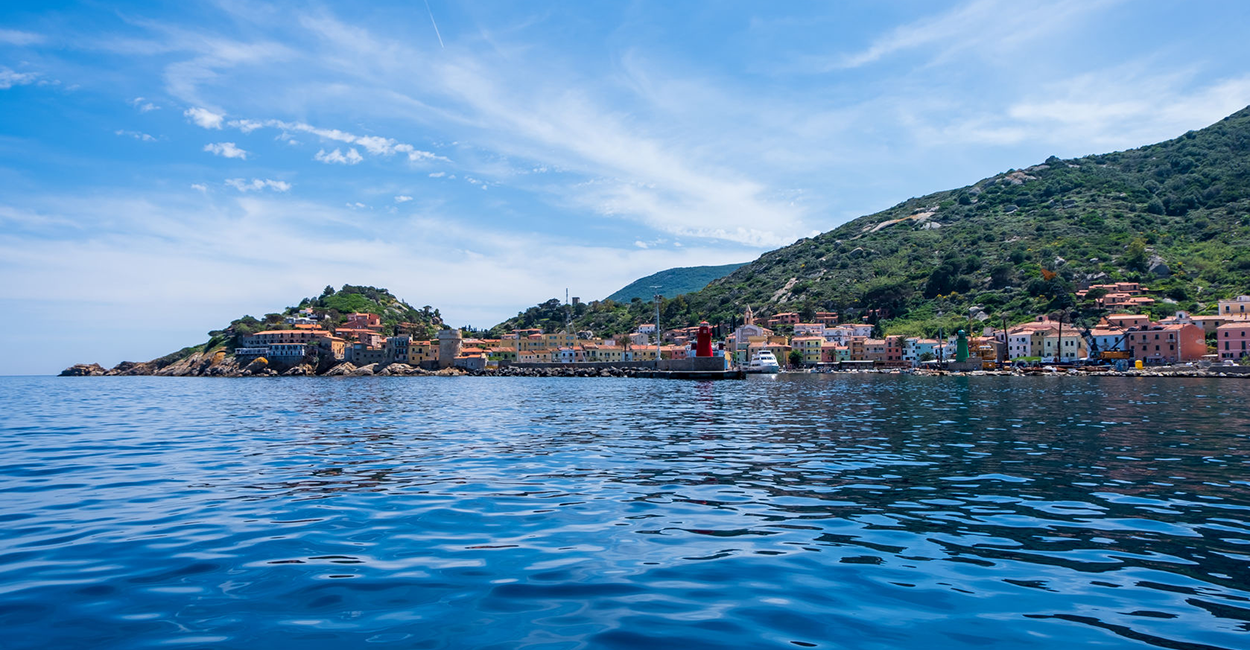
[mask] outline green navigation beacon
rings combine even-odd
[[[963,363],[967,361],[969,356],[968,342],[966,332],[962,329],[957,332],[957,339],[956,362],[959,363]]]

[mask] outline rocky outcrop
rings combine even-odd
[[[244,369],[244,373],[256,374],[269,370],[269,361],[264,357],[258,357],[249,363]]]
[[[356,370],[356,366],[349,362],[343,362],[333,367],[329,370],[325,372],[322,376],[328,376],[332,377],[337,376],[349,376]]]
[[[373,376],[379,365],[375,363],[356,368],[351,374],[354,376]]]
[[[94,363],[90,364],[76,364],[65,369],[58,375],[63,377],[78,376],[102,376],[106,374],[106,370],[98,364]]]
[[[1148,263],[1148,272],[1158,278],[1164,278],[1172,275],[1170,268],[1162,257],[1153,254]]]
[[[315,368],[310,364],[300,364],[292,367],[281,373],[281,376],[306,376],[315,375]]]
[[[375,374],[385,376],[413,376],[430,374],[426,371],[403,363],[393,363],[387,365],[380,370],[375,370]]]
[[[152,375],[153,371],[149,362],[135,362],[123,361],[107,372],[109,376],[121,376]]]

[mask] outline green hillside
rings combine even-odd
[[[665,298],[672,298],[678,295],[697,291],[704,288],[711,282],[727,275],[743,265],[743,263],[714,266],[680,267],[665,270],[639,279],[610,295],[607,299],[620,303],[627,303],[636,298],[650,301],[657,292]]]
[[[263,331],[290,328],[285,322],[286,317],[299,315],[300,310],[310,308],[323,327],[335,327],[343,324],[349,313],[360,312],[378,314],[383,325],[383,333],[388,335],[399,334],[401,323],[411,324],[405,329],[420,338],[430,338],[443,326],[440,311],[427,306],[417,309],[399,299],[385,289],[367,286],[344,285],[338,291],[328,285],[320,296],[302,299],[297,305],[286,308],[282,311],[266,314],[259,318],[247,315],[233,321],[225,328],[210,332],[210,341],[204,346],[186,349],[191,351],[208,350],[223,344],[232,349],[240,337]]]
[[[836,311],[851,319],[868,315],[890,333],[926,334],[966,322],[970,308],[979,307],[996,322],[1016,322],[1063,308],[1084,308],[1087,319],[1097,315],[1089,304],[1075,305],[1074,290],[1092,283],[1136,280],[1157,291],[1151,315],[1162,316],[1183,308],[1196,314],[1213,311],[1215,299],[1250,292],[1250,109],[1245,109],[1211,126],[1165,142],[1128,151],[1064,160],[1053,157],[1028,168],[1009,171],[960,188],[911,199],[881,212],[862,217],[826,233],[768,253],[701,290],[663,301],[665,325],[690,325],[702,319],[727,324],[748,304],[758,313]],[[574,325],[607,335],[650,320],[650,304],[605,301],[581,306]],[[541,305],[533,316],[529,321],[542,322]],[[525,314],[502,325],[527,320]]]

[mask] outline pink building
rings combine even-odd
[[[794,312],[778,313],[768,320],[771,324],[782,325],[794,325],[799,323],[800,317],[798,313]]]
[[[366,313],[353,313],[348,315],[345,327],[352,329],[381,329],[382,325],[380,321],[380,317],[376,314]]]
[[[1218,327],[1216,331],[1217,337],[1217,352],[1221,360],[1239,360],[1243,357],[1250,356],[1250,321],[1243,322],[1232,322]]]
[[[1147,363],[1174,363],[1197,360],[1206,354],[1205,335],[1200,327],[1188,324],[1148,326],[1128,332],[1125,342],[1132,358]]]
[[[1148,316],[1137,314],[1122,314],[1112,314],[1105,317],[1107,323],[1111,328],[1126,329],[1133,327],[1144,327],[1149,325],[1150,321]]]

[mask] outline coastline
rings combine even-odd
[[[97,364],[78,364],[63,371],[58,377],[92,377],[139,376],[244,378],[249,377],[457,377],[465,376],[486,377],[541,377],[590,378],[594,377],[677,378],[681,376],[648,368],[628,367],[588,368],[573,364],[561,366],[529,367],[513,365],[498,369],[470,369],[451,367],[438,370],[427,370],[400,363],[367,365],[358,368],[350,363],[341,363],[320,374],[308,365],[295,366],[282,372],[269,368],[240,367],[226,363],[210,364],[203,367],[191,365],[177,367],[175,363],[163,368],[154,369],[144,364],[125,362],[112,369],[105,369]],[[879,375],[907,375],[931,377],[949,376],[956,377],[982,376],[1003,377],[1041,376],[1050,377],[1089,376],[1123,377],[1250,378],[1250,366],[1213,366],[1206,369],[1192,366],[1167,366],[1119,371],[1112,368],[1097,366],[1090,368],[1055,368],[958,371],[925,369],[871,369],[792,371],[780,374]]]

